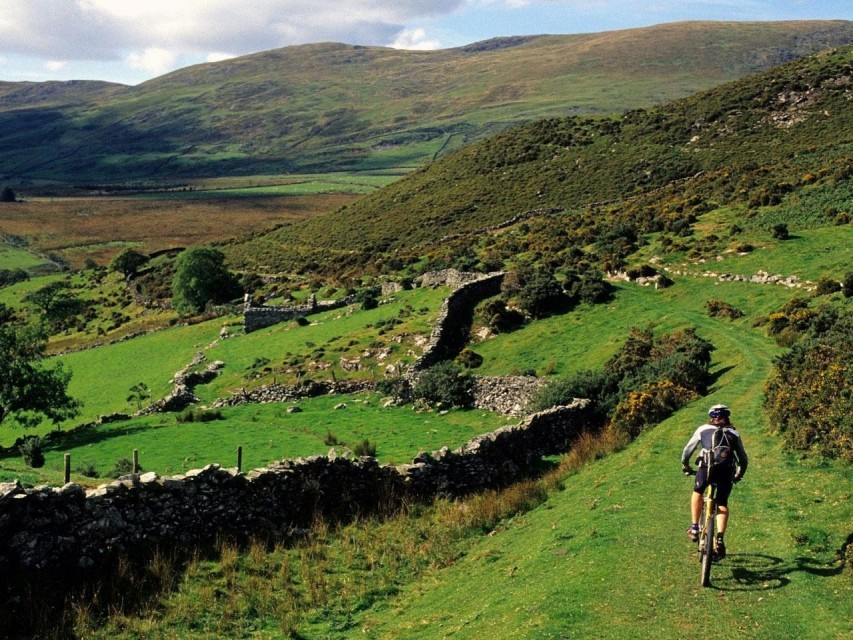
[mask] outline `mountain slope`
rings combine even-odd
[[[630,111],[621,120],[574,117],[541,121],[510,130],[447,156],[340,211],[249,240],[233,243],[228,249],[235,263],[247,264],[252,251],[276,256],[274,267],[297,270],[312,261],[321,268],[328,252],[341,256],[334,269],[347,263],[364,265],[392,253],[399,260],[411,259],[442,246],[450,253],[465,252],[478,243],[489,244],[477,230],[502,223],[530,210],[562,210],[563,245],[584,246],[603,239],[611,216],[619,217],[634,235],[658,231],[686,232],[699,214],[721,207],[739,207],[745,214],[765,205],[788,211],[800,200],[797,225],[824,220],[839,210],[846,211],[850,196],[846,178],[851,171],[853,112],[852,100],[853,47],[820,53],[655,109]],[[776,214],[768,210],[765,225]]]
[[[853,42],[853,22],[815,22],[761,23],[683,23],[597,34],[498,39],[451,50],[424,52],[328,44],[293,47],[183,69],[135,87],[106,92],[95,89],[87,103],[63,107],[15,100],[0,109],[0,174],[21,178],[57,179],[72,182],[234,174],[249,174],[411,166],[516,123],[545,117],[594,112],[610,113],[664,102],[826,47]]]

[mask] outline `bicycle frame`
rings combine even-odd
[[[701,569],[700,575],[701,579],[701,586],[706,587],[710,585],[710,575],[711,567],[714,557],[714,543],[717,511],[716,494],[717,487],[716,483],[711,483],[706,487],[703,497],[703,509],[699,524],[700,528],[698,549]]]

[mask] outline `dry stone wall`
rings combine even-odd
[[[409,378],[416,378],[421,371],[442,361],[455,357],[464,346],[469,335],[472,312],[477,303],[484,299],[498,294],[505,275],[503,271],[486,274],[471,274],[450,270],[425,275],[418,281],[421,286],[450,286],[456,289],[445,299],[427,344],[421,357],[413,363],[409,370]]]
[[[248,293],[244,300],[243,316],[244,320],[244,331],[248,333],[263,328],[312,314],[343,307],[353,303],[353,297],[338,300],[317,301],[313,294],[306,303],[301,305],[277,306],[269,306],[256,304]]]
[[[545,456],[566,452],[586,422],[586,401],[577,401],[570,406],[554,408],[475,439],[456,450],[419,454],[411,464],[398,467],[379,465],[374,458],[348,459],[332,455],[285,461],[246,474],[212,465],[177,476],[160,477],[155,473],[129,476],[88,491],[72,482],[62,487],[23,488],[18,482],[0,484],[0,575],[43,574],[60,571],[80,572],[103,565],[118,553],[135,554],[159,545],[186,547],[212,541],[217,535],[228,534],[243,538],[260,535],[286,536],[310,526],[317,514],[334,521],[342,521],[415,499],[437,496],[459,496],[487,488],[504,486],[529,473],[532,464]],[[0,591],[0,605],[13,601],[13,593]]]

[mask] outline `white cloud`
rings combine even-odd
[[[205,61],[209,63],[218,62],[230,59],[237,57],[237,55],[228,53],[220,52],[211,52],[206,56]]]
[[[439,49],[441,45],[437,40],[428,40],[426,34],[426,30],[419,28],[413,29],[405,29],[398,34],[396,38],[389,46],[396,49],[417,50],[432,50]]]
[[[174,68],[178,56],[173,52],[157,47],[146,48],[142,53],[133,52],[128,56],[127,61],[130,67],[134,69],[147,71],[153,73],[162,73]]]
[[[60,71],[68,66],[68,61],[62,60],[49,60],[45,62],[45,66],[49,71],[56,72]]]
[[[0,12],[0,50],[25,55],[78,60],[103,60],[127,58],[128,52],[155,49],[171,51],[184,55],[203,56],[212,51],[226,51],[241,54],[293,44],[330,40],[359,44],[381,44],[390,41],[413,21],[443,16],[463,6],[467,0],[293,0],[254,0],[248,3],[229,0],[3,0]]]

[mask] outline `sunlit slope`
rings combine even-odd
[[[829,211],[846,211],[852,196],[849,180],[852,153],[853,103],[849,98],[853,47],[818,54],[654,109],[633,111],[620,119],[563,118],[540,121],[504,132],[443,158],[337,212],[232,243],[226,251],[239,264],[251,264],[253,251],[275,256],[276,267],[296,271],[313,261],[322,265],[324,255],[346,253],[348,263],[365,265],[375,262],[378,256],[418,256],[448,244],[448,237],[471,233],[454,242],[457,252],[485,237],[480,231],[529,211],[563,210],[571,241],[584,245],[605,234],[616,219],[644,234],[678,223],[692,225],[701,214],[727,207],[745,216],[764,206],[776,208],[768,216],[795,229],[825,221]]]
[[[790,459],[770,433],[761,412],[762,388],[778,349],[760,332],[743,325],[712,319],[694,305],[661,300],[657,292],[641,289],[617,300],[609,314],[612,332],[636,310],[641,321],[657,299],[663,325],[691,324],[716,345],[714,369],[719,374],[711,394],[687,407],[640,438],[623,451],[593,463],[565,481],[565,489],[532,512],[517,516],[473,547],[460,563],[416,584],[369,613],[350,637],[389,638],[673,638],[694,636],[725,619],[727,627],[750,638],[842,638],[849,634],[853,581],[836,556],[849,536],[853,512],[849,498],[853,482],[849,471]],[[685,538],[691,482],[680,473],[679,455],[690,434],[703,419],[708,405],[719,402],[730,404],[750,455],[750,471],[733,493],[727,559],[713,568],[711,589],[699,588],[699,567],[692,547]],[[676,284],[693,290],[693,295],[716,293],[725,296],[726,287],[697,282]],[[575,329],[562,339],[569,341],[581,331]],[[594,343],[605,335],[588,338]]]

